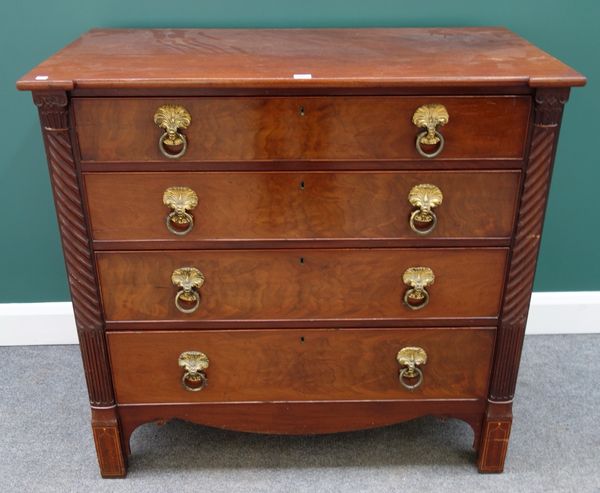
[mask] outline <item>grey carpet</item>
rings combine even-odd
[[[598,420],[600,405],[600,334],[574,336],[535,336],[527,337],[514,409],[515,421],[504,475],[481,475],[475,470],[471,428],[460,421],[425,418],[381,429],[315,437],[265,436],[222,431],[176,421],[161,427],[148,423],[133,434],[129,474],[125,480],[100,480],[89,425],[89,416],[78,346],[0,347],[0,492],[56,491],[61,492],[139,491],[144,492],[312,492],[483,492],[600,492],[600,427]]]

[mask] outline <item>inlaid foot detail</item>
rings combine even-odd
[[[99,466],[102,477],[109,478],[124,477],[126,474],[126,458],[124,450],[121,430],[115,407],[110,408],[92,408],[92,428]]]
[[[512,402],[506,403],[499,403],[489,402],[487,412],[483,422],[481,440],[478,457],[478,468],[480,473],[499,473],[503,472],[512,422]]]

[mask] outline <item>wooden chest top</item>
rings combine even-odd
[[[585,85],[585,77],[505,28],[378,28],[374,29],[196,29],[92,30],[32,70],[18,81],[17,87],[22,90],[125,88],[197,88],[201,87],[250,88],[398,87],[501,86],[560,87]]]

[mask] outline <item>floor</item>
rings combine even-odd
[[[124,480],[103,480],[99,477],[89,424],[89,414],[78,346],[0,347],[0,492],[126,492],[312,492],[497,492],[600,492],[600,335],[556,336],[527,336],[514,408],[515,419],[504,475],[481,475],[475,470],[471,427],[459,421],[424,418],[377,430],[311,437],[265,436],[222,431],[176,421],[161,427],[151,424],[142,426],[133,434],[129,476]]]

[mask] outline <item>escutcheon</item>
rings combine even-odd
[[[433,209],[442,204],[443,198],[442,191],[436,186],[432,184],[420,184],[413,187],[409,192],[408,199],[411,205],[418,208],[411,213],[409,222],[411,229],[418,234],[423,235],[427,235],[433,231],[437,223],[437,217]]]
[[[181,381],[184,388],[189,391],[199,391],[206,387],[207,383],[207,377],[205,371],[209,366],[209,360],[205,353],[197,351],[186,351],[181,353],[178,359],[178,365],[184,369],[185,371]]]
[[[420,128],[425,128],[426,130],[418,134],[416,141],[416,148],[420,155],[427,158],[434,158],[442,152],[445,142],[443,135],[438,131],[438,127],[446,125],[449,121],[449,114],[445,106],[438,104],[428,104],[418,107],[412,118],[413,124]],[[422,145],[432,146],[438,145],[437,149],[432,152],[427,152],[423,150]]]
[[[431,268],[418,266],[419,267],[411,267],[406,270],[403,275],[403,282],[410,287],[405,293],[404,298],[404,302],[407,307],[413,310],[418,310],[423,308],[429,303],[429,294],[426,288],[434,284],[435,276]]]
[[[172,233],[180,236],[188,234],[192,230],[194,223],[194,218],[188,211],[194,210],[198,203],[198,198],[196,193],[189,187],[170,187],[166,189],[163,195],[163,204],[172,209],[166,218],[166,227]]]
[[[182,267],[173,271],[171,278],[173,285],[180,288],[175,297],[175,305],[180,312],[188,314],[196,311],[200,303],[200,294],[197,290],[205,283],[205,277],[199,270],[193,267]],[[191,304],[190,309],[183,306],[181,302]]]
[[[166,158],[175,159],[182,157],[185,153],[187,149],[187,140],[184,134],[180,133],[180,129],[187,129],[191,122],[191,114],[181,105],[166,104],[160,106],[154,114],[154,123],[160,128],[166,130],[159,139],[159,150]],[[168,147],[178,147],[182,146],[181,150],[174,152]]]
[[[427,363],[427,354],[423,348],[419,347],[405,347],[398,352],[396,357],[397,361],[401,368],[399,375],[399,381],[404,387],[410,390],[414,390],[422,384],[423,380],[423,371],[418,367]],[[407,382],[406,379],[417,379],[417,381],[412,384]]]

